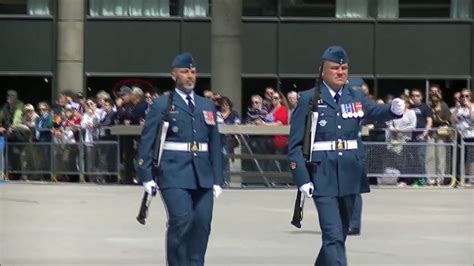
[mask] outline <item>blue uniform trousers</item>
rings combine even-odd
[[[354,205],[355,195],[350,195],[342,197],[326,196],[314,196],[313,198],[317,208],[322,235],[322,245],[315,263],[316,266],[347,266],[347,261],[345,249],[345,243],[349,226],[351,213]]]
[[[199,189],[195,190],[176,188],[167,188],[160,191],[168,213],[168,224],[166,244],[167,261],[169,266],[193,266],[204,265],[204,260],[211,228],[212,213],[213,207],[213,189]]]
[[[354,204],[350,220],[350,226],[348,227],[355,229],[361,229],[361,225],[362,205],[362,198],[360,194],[356,194]]]

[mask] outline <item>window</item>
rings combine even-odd
[[[104,16],[111,17],[115,16],[124,17],[162,17],[179,16],[181,15],[185,17],[206,17],[210,15],[210,0],[89,0],[89,16]]]
[[[0,14],[15,15],[23,15],[44,16],[50,16],[52,12],[51,11],[51,0],[0,0]]]
[[[29,103],[36,107],[37,103],[41,101],[45,101],[51,104],[52,90],[52,78],[47,76],[43,77],[35,76],[0,76],[0,84],[2,84],[2,89],[0,93],[0,101],[2,104],[6,102],[6,94],[7,90],[15,90],[18,95],[18,99],[24,103],[24,104]]]
[[[335,17],[336,9],[336,0],[281,0],[282,16],[297,17]]]
[[[472,0],[452,0],[451,3],[451,18],[464,19],[468,19],[473,17],[473,4]]]
[[[373,5],[377,4],[373,1],[367,0],[336,0],[336,18],[367,18],[372,15],[368,15],[372,12],[372,7],[368,5]]]
[[[277,2],[279,1],[271,0],[262,0],[258,1],[252,0],[243,0],[243,10],[242,15],[245,16],[277,16],[278,11],[277,8]]]
[[[449,18],[450,16],[451,0],[399,0],[399,17],[402,18]]]

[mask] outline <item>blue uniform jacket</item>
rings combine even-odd
[[[362,103],[365,118],[371,118],[375,120],[390,120],[399,117],[390,112],[390,105],[378,105],[366,99],[360,91],[353,89],[346,85],[342,90],[342,94],[338,104],[336,104],[327,87],[322,84],[321,89],[321,100],[318,106],[319,115],[315,141],[352,140],[358,139],[358,150],[330,151],[313,151],[311,163],[315,164],[317,169],[316,173],[309,173],[306,167],[302,149],[309,103],[314,93],[314,88],[300,93],[298,104],[293,113],[289,139],[289,151],[288,158],[293,177],[298,187],[306,183],[314,182],[314,196],[344,196],[352,194],[364,193],[370,191],[363,159],[364,157],[362,145],[359,135],[361,118],[343,118],[341,112],[341,105],[349,103]]]
[[[169,118],[170,125],[167,134],[166,141],[181,142],[190,143],[195,142],[208,143],[208,152],[189,152],[164,150],[162,155],[158,173],[157,182],[160,188],[174,188],[195,189],[199,187],[204,188],[211,188],[215,184],[220,185],[223,179],[222,162],[222,145],[216,121],[216,110],[213,102],[197,95],[194,96],[195,106],[195,110],[193,114],[187,104],[174,90],[173,106]],[[143,182],[152,180],[153,176],[153,162],[152,156],[158,128],[162,121],[163,115],[167,106],[168,96],[161,96],[150,107],[150,109],[146,116],[145,123],[138,152],[139,158],[138,175],[139,179]],[[204,112],[213,114],[213,121],[209,120],[209,115],[205,116]]]

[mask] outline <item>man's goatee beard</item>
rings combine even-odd
[[[190,86],[183,86],[180,88],[184,93],[188,94],[192,92],[194,88],[194,85]]]

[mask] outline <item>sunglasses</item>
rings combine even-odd
[[[469,98],[470,96],[471,95],[464,94],[459,97],[461,98]]]

